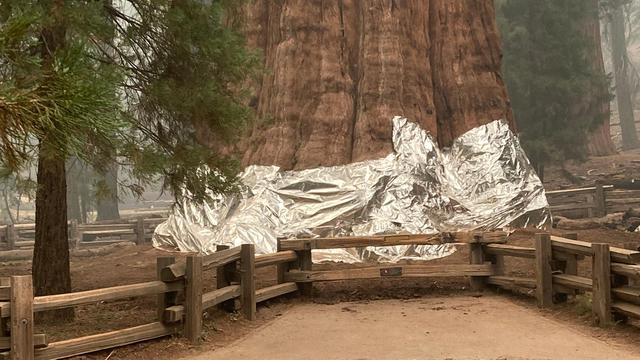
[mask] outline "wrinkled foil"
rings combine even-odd
[[[383,158],[340,166],[322,167],[298,171],[282,171],[276,166],[248,166],[240,176],[244,187],[240,193],[226,196],[212,196],[205,204],[197,205],[187,201],[176,204],[168,220],[156,227],[152,243],[159,248],[206,254],[214,253],[218,244],[236,246],[245,243],[254,243],[258,254],[276,252],[277,238],[351,236],[404,233],[425,234],[531,226],[545,229],[550,224],[551,218],[543,186],[515,136],[504,121],[498,120],[471,130],[457,138],[450,148],[440,150],[430,134],[405,118],[395,117],[393,121],[393,153]],[[411,245],[313,251],[314,261],[325,260],[355,262],[371,259],[388,262],[404,259],[433,259],[449,255],[455,251],[454,245]]]

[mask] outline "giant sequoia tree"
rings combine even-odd
[[[253,45],[263,50],[265,65],[268,70],[262,78],[254,103],[259,117],[266,120],[256,124],[244,146],[244,163],[276,164],[288,169],[341,164],[384,156],[391,151],[391,118],[396,115],[403,115],[427,129],[446,147],[455,137],[476,126],[498,119],[504,119],[512,124],[511,110],[500,72],[501,60],[500,43],[492,0],[421,0],[405,1],[385,0],[367,1],[345,0],[323,1],[263,1],[254,1],[247,9],[248,38]]]

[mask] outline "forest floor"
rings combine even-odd
[[[426,331],[439,335],[432,337],[443,352],[445,348],[440,342],[448,336],[442,333],[460,321],[472,331],[502,331],[503,335],[511,333],[523,339],[522,346],[535,346],[534,339],[545,331],[558,331],[563,337],[571,335],[565,342],[579,344],[594,344],[593,353],[614,345],[623,355],[629,348],[640,355],[640,323],[620,324],[608,329],[592,328],[588,299],[582,296],[548,310],[537,310],[532,293],[514,294],[503,291],[498,299],[492,290],[481,294],[470,291],[464,278],[431,279],[408,279],[358,280],[314,284],[314,295],[310,298],[291,297],[274,300],[258,306],[258,321],[248,322],[239,315],[215,309],[209,312],[204,323],[204,343],[198,346],[191,345],[179,337],[172,337],[101,352],[81,357],[85,359],[167,359],[200,357],[207,359],[221,349],[228,347],[230,356],[241,338],[267,336],[279,323],[288,324],[309,310],[309,322],[337,310],[334,321],[323,324],[347,331],[352,326],[342,322],[355,305],[359,315],[372,320],[390,317],[389,328],[404,318],[407,331],[413,331],[431,314],[435,318],[452,319],[450,323],[430,322]],[[148,246],[120,247],[110,254],[92,257],[72,258],[73,289],[77,291],[147,281],[155,279],[155,258],[168,254]],[[36,324],[36,332],[46,332],[50,342],[148,323],[155,321],[155,297],[148,297],[109,302],[76,308],[76,320],[71,324]],[[640,234],[606,229],[578,230],[580,240],[605,242],[620,246],[626,243],[640,241]],[[506,270],[510,275],[533,277],[533,262],[528,259],[506,258]],[[0,263],[0,276],[30,273],[30,262]],[[511,236],[509,244],[532,246],[533,231],[520,230]],[[258,273],[257,288],[275,284],[275,268],[263,268]],[[432,261],[436,263],[466,263],[469,257],[465,247],[460,247],[459,251],[448,257]],[[461,307],[453,305],[472,301],[474,310],[466,313],[482,315],[459,318]],[[507,354],[513,338],[502,338],[503,354],[498,352],[495,358]],[[590,272],[590,261],[581,261],[579,271],[581,275],[588,276]],[[440,303],[449,310],[434,315],[431,304]],[[511,328],[513,319],[531,319],[528,326],[525,321],[520,328]],[[206,271],[205,284],[215,284],[213,271]],[[449,335],[453,341],[473,333],[453,332]],[[389,313],[394,303],[400,308],[405,307],[404,313]],[[532,320],[537,315],[550,327],[545,327]],[[462,353],[451,351],[453,358],[469,358]],[[362,265],[335,264],[331,266],[345,267]],[[491,322],[486,316],[495,313]],[[493,325],[488,328],[482,326],[487,322]],[[320,269],[328,265],[317,264]],[[368,353],[369,358],[379,358]],[[345,353],[345,358],[354,358]]]
[[[621,152],[615,155],[589,158],[582,162],[567,162],[564,167],[556,166],[546,166],[545,171],[544,184],[546,190],[553,190],[575,188],[585,186],[592,186],[598,180],[608,183],[612,181],[623,180],[640,179],[640,149],[635,149]]]

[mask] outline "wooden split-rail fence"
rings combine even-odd
[[[626,317],[640,317],[640,252],[612,247],[606,244],[594,244],[543,233],[535,235],[535,247],[508,246],[506,233],[498,232],[449,234],[445,237],[429,235],[392,235],[388,236],[279,240],[277,253],[256,256],[254,245],[248,244],[232,248],[221,247],[212,256],[189,255],[184,262],[176,262],[175,257],[158,257],[156,281],[49,296],[33,296],[31,276],[13,276],[0,287],[0,312],[2,319],[0,350],[4,356],[13,359],[56,359],[78,355],[180,333],[194,344],[201,340],[203,312],[215,305],[230,310],[238,309],[246,318],[252,320],[256,318],[256,304],[276,297],[295,292],[310,296],[313,282],[357,279],[435,277],[469,277],[472,289],[479,290],[491,286],[511,289],[515,288],[534,289],[539,306],[546,307],[571,295],[586,291],[592,292],[592,310],[597,323],[603,326]],[[48,343],[45,334],[34,334],[34,313],[43,311],[149,295],[157,296],[157,315],[153,321],[145,325],[72,339]],[[312,251],[319,249],[334,249],[373,246],[424,245],[452,243],[469,247],[469,262],[456,264],[380,264],[373,266],[319,270],[313,268]],[[535,278],[505,276],[505,256],[531,259],[535,265]],[[277,270],[277,284],[256,289],[256,269],[274,265]],[[588,258],[592,261],[592,276],[586,277],[578,275],[578,262]],[[204,271],[216,271],[215,290],[205,292]]]
[[[161,223],[167,220],[167,218],[149,217],[147,218],[142,216],[132,219],[126,219],[86,224],[80,224],[75,220],[68,221],[68,229],[69,239],[71,247],[78,247],[85,244],[96,245],[106,245],[123,241],[131,241],[137,244],[141,244],[150,239],[156,227]],[[0,226],[0,247],[3,250],[22,250],[32,248],[34,244],[35,230],[35,223],[25,223],[27,224],[3,225]]]
[[[640,209],[640,190],[639,185],[634,185],[624,189],[624,185],[606,185],[599,184],[590,187],[562,190],[546,191],[546,195],[552,214],[564,216],[570,218],[585,218],[602,217],[608,214],[619,212],[624,212],[630,209]]]

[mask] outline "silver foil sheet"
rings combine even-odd
[[[543,186],[529,162],[517,138],[503,121],[498,120],[471,130],[456,139],[450,148],[440,150],[430,134],[405,118],[393,118],[393,153],[384,158],[345,165],[296,171],[281,171],[277,166],[248,166],[240,176],[244,186],[240,193],[227,196],[212,196],[204,205],[196,205],[187,201],[177,204],[167,221],[156,227],[152,243],[159,248],[207,254],[214,252],[218,244],[234,246],[244,243],[255,243],[257,253],[276,252],[276,238],[350,236],[402,233],[416,234],[532,226],[542,228],[550,224],[551,218]],[[402,259],[431,259],[447,256],[456,250],[452,245],[424,245],[319,251],[313,253],[315,261],[327,260],[353,262],[369,259],[392,262]]]

